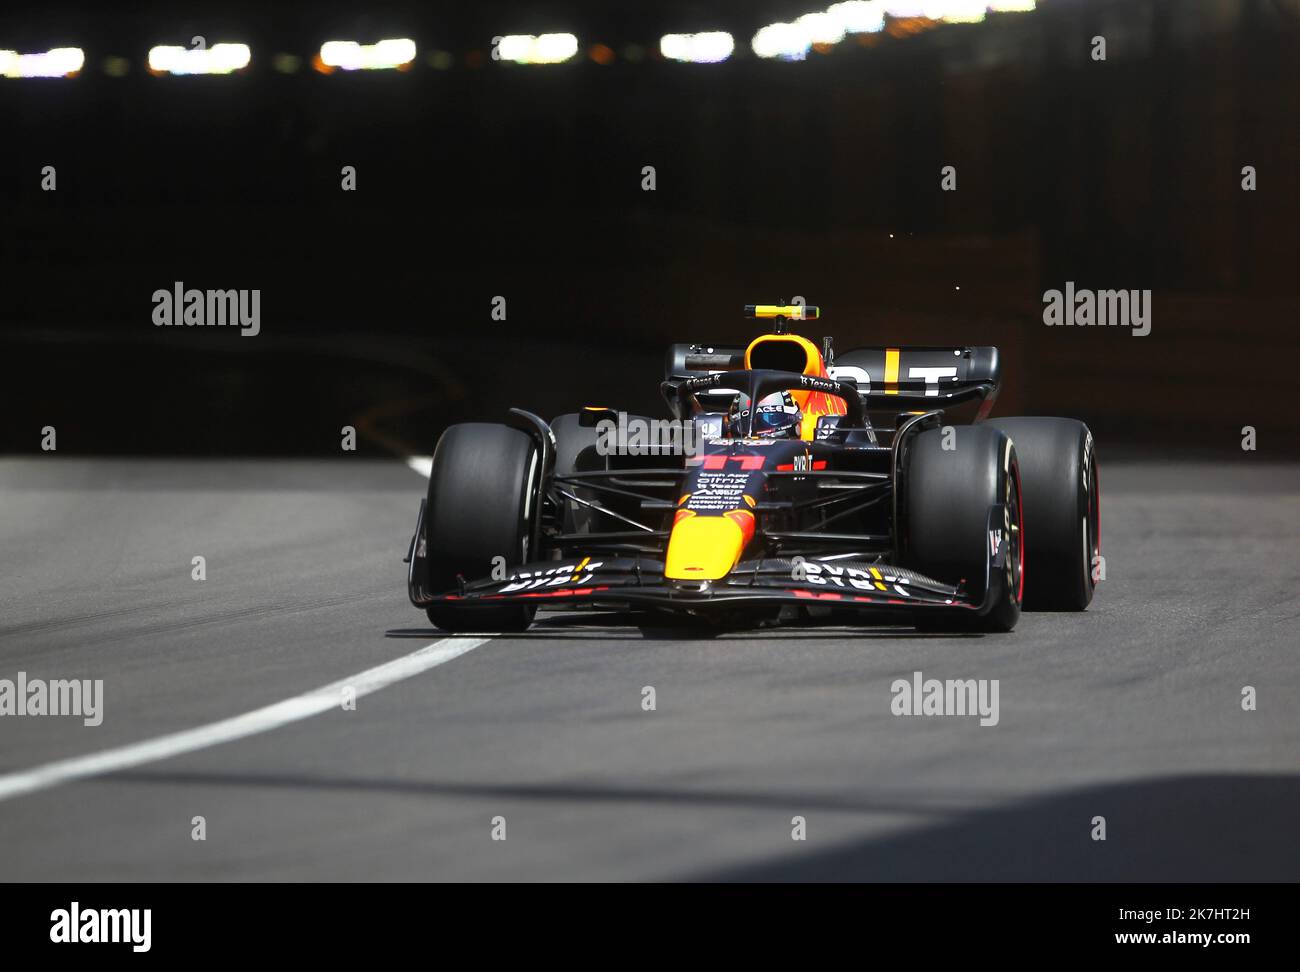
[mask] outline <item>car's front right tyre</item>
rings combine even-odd
[[[918,434],[908,448],[901,529],[904,565],[943,583],[963,584],[966,591],[983,600],[992,591],[993,603],[984,615],[962,607],[921,609],[915,615],[916,626],[921,630],[1010,632],[1019,620],[1024,565],[1021,542],[1021,496],[1019,467],[1014,445],[1003,431],[984,425],[928,429]],[[990,511],[994,506],[1002,509],[1003,567],[998,573],[990,575]]]
[[[1100,508],[1098,470],[1091,432],[1083,422],[1061,417],[1013,417],[991,420],[986,424],[1002,430],[1013,440],[1020,460],[1026,513],[1026,556],[1029,567],[1025,582],[1025,609],[1032,611],[1084,611],[1090,604],[1100,572]]]

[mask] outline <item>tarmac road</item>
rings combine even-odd
[[[103,678],[103,724],[91,728],[75,717],[0,715],[0,879],[11,880],[1206,880],[1300,880],[1300,466],[1257,463],[1246,454],[1230,463],[1103,464],[1103,545],[1108,575],[1084,615],[1025,615],[1013,635],[944,637],[836,624],[720,633],[590,614],[547,615],[525,636],[448,640],[406,601],[402,560],[424,481],[402,462],[0,459],[0,679]],[[919,671],[927,678],[999,679],[999,720],[892,715],[890,684]],[[355,710],[341,707],[334,683],[358,687]],[[1242,711],[1243,686],[1257,690],[1257,711]],[[206,581],[192,580],[192,557],[206,557]],[[642,710],[643,687],[655,688],[656,710]],[[792,840],[793,817],[805,818],[806,840]],[[1105,817],[1106,841],[1091,839],[1097,817]],[[191,839],[200,815],[207,839]],[[508,839],[492,839],[498,816]]]

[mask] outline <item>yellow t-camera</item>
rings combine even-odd
[[[749,319],[782,319],[806,321],[819,319],[819,308],[814,305],[794,304],[796,305],[745,305],[745,316]]]

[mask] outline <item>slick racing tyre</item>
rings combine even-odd
[[[502,424],[464,423],[451,426],[442,435],[433,457],[426,507],[426,543],[430,589],[440,593],[457,588],[460,577],[469,582],[491,576],[496,557],[511,566],[527,562],[533,553],[528,549],[532,517],[538,516],[532,500],[540,470],[538,450],[528,434]],[[520,631],[529,627],[535,612],[535,605],[501,604],[486,607],[434,604],[426,609],[430,621],[446,631]]]
[[[617,452],[606,456],[598,449],[603,433],[597,426],[582,426],[579,413],[566,413],[555,418],[550,424],[556,440],[555,476],[560,477],[575,473],[626,468],[631,472],[639,461],[660,465],[664,463],[652,457],[645,459],[630,458]],[[563,528],[565,533],[583,534],[607,530],[616,525],[610,517],[580,503],[565,498],[563,506]],[[587,486],[557,483],[557,487],[585,501],[627,516],[636,517],[640,512],[639,503]],[[627,423],[640,422],[643,428],[650,428],[653,420],[641,415],[627,415]],[[611,445],[618,450],[616,439]]]
[[[1083,611],[1092,600],[1100,550],[1099,483],[1091,433],[1084,423],[1071,419],[1050,417],[1016,417],[991,420],[986,424],[1002,430],[1013,440],[1020,461],[1025,513],[1025,555],[1028,568],[1025,577],[1024,607],[1031,611]]]
[[[605,459],[596,452],[599,434],[596,427],[582,427],[578,413],[569,413],[556,417],[551,425],[556,441],[555,476],[605,469]],[[590,533],[596,516],[590,508],[569,500],[564,500],[563,528],[565,533]],[[596,502],[599,498],[595,491],[571,484],[556,484],[561,488],[589,502]]]
[[[985,579],[990,557],[990,507],[1003,506],[1004,569],[990,578],[996,599],[989,612],[981,616],[960,608],[918,611],[914,621],[921,630],[965,630],[1007,632],[1013,629],[1019,618],[1024,557],[1020,539],[1020,481],[1015,447],[1002,431],[982,425],[923,430],[908,449],[902,533],[905,566],[940,581],[954,585],[964,580],[966,589],[980,599],[985,595]]]

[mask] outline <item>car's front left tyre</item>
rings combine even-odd
[[[450,426],[441,437],[433,457],[425,514],[426,546],[430,590],[440,593],[454,590],[461,584],[491,576],[494,567],[526,563],[535,552],[529,549],[533,518],[539,515],[532,502],[541,473],[538,450],[529,434],[502,424],[466,423]],[[447,631],[521,631],[530,626],[536,606],[513,603],[473,606],[442,602],[427,607],[429,621]]]

